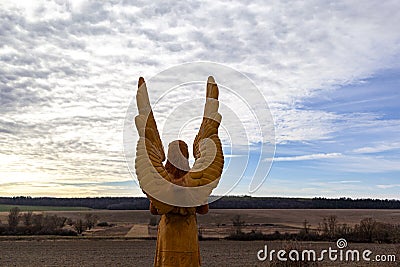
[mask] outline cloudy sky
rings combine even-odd
[[[135,185],[126,165],[123,150],[123,131],[126,112],[136,90],[137,77],[142,76],[149,79],[165,69],[187,62],[206,61],[223,64],[246,74],[263,93],[268,102],[275,125],[276,151],[274,162],[267,180],[254,195],[267,196],[400,198],[400,30],[399,1],[339,1],[275,2],[256,1],[202,2],[164,1],[150,4],[145,1],[26,1],[23,5],[15,1],[0,1],[0,196],[141,196],[141,190]],[[248,184],[243,180],[231,194],[248,194]]]

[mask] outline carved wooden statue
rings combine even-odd
[[[136,126],[140,136],[137,147],[135,166],[137,175],[141,188],[151,201],[150,208],[151,213],[161,215],[161,219],[158,228],[157,245],[154,266],[200,266],[200,259],[196,213],[204,214],[208,212],[207,198],[213,189],[217,185],[223,170],[224,160],[221,142],[218,136],[218,130],[221,120],[221,116],[218,112],[219,103],[218,99],[219,91],[213,77],[209,77],[207,83],[206,101],[202,123],[193,145],[193,151],[195,162],[191,169],[188,160],[189,156],[187,144],[179,139],[169,144],[166,163],[164,167],[165,156],[163,147],[150,104],[146,86],[144,79],[140,77],[138,82],[137,103],[139,114],[135,119]],[[181,194],[185,193],[178,190],[183,187],[197,187],[194,189],[205,188],[200,194],[190,194],[201,199],[199,204],[192,207],[183,202],[186,196],[182,198],[182,205],[177,204],[172,205],[163,199],[163,193],[171,199],[175,198],[180,201]],[[168,184],[175,187],[169,189]]]

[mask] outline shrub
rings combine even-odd
[[[111,226],[107,223],[109,222],[101,222],[97,224],[97,226],[102,227],[106,227]]]
[[[227,239],[232,240],[250,241],[255,240],[266,240],[268,236],[259,231],[253,230],[250,233],[238,232],[233,233],[227,237]]]

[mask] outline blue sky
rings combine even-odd
[[[400,81],[398,69],[390,69],[376,73],[376,74],[355,84],[340,87],[331,92],[308,99],[301,104],[301,108],[307,110],[317,109],[336,114],[345,119],[334,120],[331,127],[337,127],[337,131],[333,132],[324,140],[305,142],[291,142],[277,147],[276,160],[272,169],[269,182],[275,187],[284,181],[289,195],[303,195],[341,197],[339,196],[362,197],[393,198],[399,197],[399,126],[399,105],[400,95],[399,91]],[[267,194],[279,195],[265,186]],[[309,154],[317,156],[315,158],[303,156]]]
[[[2,1],[0,7],[0,196],[142,196],[141,191],[135,184],[126,166],[123,151],[123,131],[125,114],[136,89],[137,77],[144,76],[147,80],[166,69],[186,62],[205,61],[221,63],[246,74],[262,92],[268,102],[275,125],[276,153],[268,178],[254,196],[400,198],[400,107],[400,34],[398,30],[400,18],[398,1],[328,1],[286,2],[244,1],[222,2],[208,1],[147,3],[138,1],[110,1],[106,3],[87,1],[28,2]],[[245,176],[231,194],[249,195],[248,184],[252,177]],[[180,99],[171,99],[163,106],[168,113]],[[150,88],[151,97],[158,93],[157,88]],[[226,97],[227,104],[234,101]],[[251,160],[249,166],[257,164]],[[217,82],[223,77],[215,77]]]

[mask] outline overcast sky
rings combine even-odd
[[[0,1],[0,196],[142,196],[126,166],[123,151],[123,130],[126,111],[135,93],[139,75],[148,79],[165,69],[190,61],[209,61],[224,64],[246,74],[263,93],[268,102],[275,125],[276,155],[268,179],[254,195],[260,196],[400,198],[400,90],[400,3],[396,1],[320,1],[294,2],[273,1],[202,2],[164,1],[150,4],[146,1],[70,1],[19,1]],[[231,194],[248,194],[248,184],[244,178]]]

